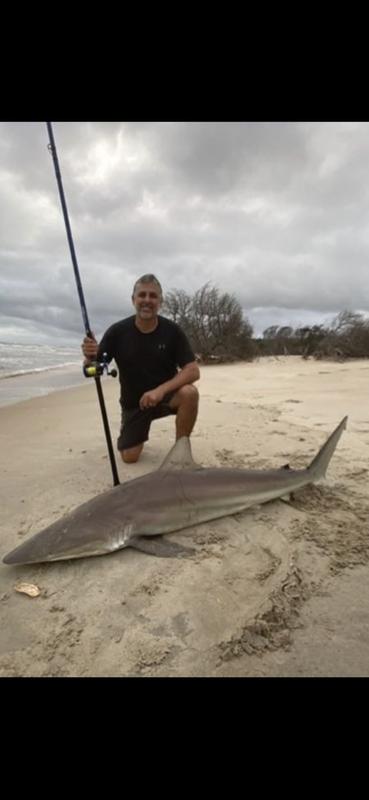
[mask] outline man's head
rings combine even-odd
[[[132,302],[135,307],[138,317],[142,320],[151,320],[155,319],[157,315],[162,302],[162,290],[161,285],[157,278],[152,274],[145,274],[136,281],[133,288]]]

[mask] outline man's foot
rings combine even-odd
[[[137,462],[140,456],[144,446],[143,442],[142,444],[136,446],[131,448],[119,451],[122,459],[124,463],[133,463]]]

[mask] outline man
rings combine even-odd
[[[82,350],[85,357],[85,364],[98,360],[106,353],[108,362],[114,358],[118,367],[121,389],[122,423],[117,445],[124,463],[132,463],[137,461],[149,436],[151,421],[171,414],[176,415],[176,439],[191,434],[196,420],[198,408],[198,391],[192,384],[199,379],[200,373],[194,354],[185,334],[177,324],[157,314],[162,302],[162,291],[160,283],[154,275],[147,274],[138,279],[134,285],[132,299],[136,314],[112,325],[105,333],[99,345],[94,338],[85,337],[82,344]]]

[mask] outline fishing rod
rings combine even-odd
[[[48,147],[52,156],[63,214],[76,283],[85,330],[87,336],[93,338],[87,312],[72,235],[64,192],[55,141],[51,122],[46,122],[47,129],[50,141]],[[100,406],[113,477],[114,486],[120,485],[113,448],[100,378],[104,372],[115,377],[117,374],[115,370],[109,372],[105,354],[103,354],[103,361],[92,364],[83,368],[85,377],[94,377]]]

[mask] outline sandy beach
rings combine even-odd
[[[247,363],[201,367],[199,417],[191,440],[194,459],[204,465],[255,468],[305,467],[346,413],[349,418],[324,482],[301,490],[290,503],[279,500],[172,535],[174,540],[197,549],[190,559],[158,558],[130,549],[99,557],[17,567],[0,564],[0,676],[369,676],[369,414],[368,410],[369,360],[335,363],[291,357],[270,358]],[[1,556],[76,506],[113,486],[94,382],[0,407],[1,463]],[[174,441],[174,418],[166,418],[152,424],[150,439],[138,464],[117,463],[122,483],[158,468]],[[114,444],[119,430],[118,382],[105,378],[103,385]],[[41,594],[33,598],[14,590],[20,581],[38,586]]]

